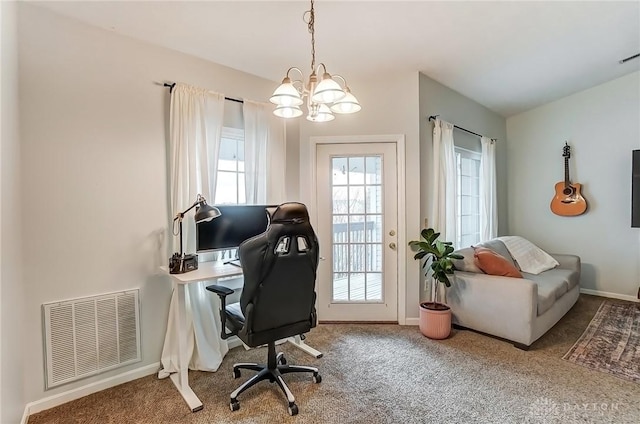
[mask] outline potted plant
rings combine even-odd
[[[437,240],[441,233],[437,233],[431,228],[421,230],[421,240],[408,242],[416,253],[413,259],[424,260],[422,267],[427,278],[431,278],[432,282],[429,301],[420,303],[420,330],[424,336],[434,339],[443,339],[449,336],[451,328],[451,309],[445,304],[439,302],[440,282],[447,287],[451,286],[449,276],[453,275],[455,268],[451,259],[463,259],[463,256],[453,253],[455,249],[450,242]]]

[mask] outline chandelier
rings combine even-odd
[[[358,112],[361,108],[360,104],[347,85],[344,77],[336,74],[332,75],[328,73],[324,63],[320,63],[316,69],[315,60],[315,25],[314,0],[311,0],[311,8],[304,13],[303,19],[308,26],[308,30],[311,34],[311,73],[305,85],[303,72],[297,67],[288,68],[286,75],[281,84],[274,92],[270,100],[276,107],[273,113],[277,116],[284,118],[293,118],[301,116],[303,112],[300,107],[306,99],[308,113],[306,119],[313,122],[324,122],[333,120],[335,117],[333,113],[346,114]],[[290,74],[293,70],[300,74],[300,79],[291,79]],[[321,67],[323,71],[321,79],[318,77]],[[344,89],[336,80],[341,79]]]

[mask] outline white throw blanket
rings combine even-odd
[[[538,274],[542,272],[553,268],[560,265],[553,257],[529,241],[519,236],[504,236],[497,238],[504,243],[512,257],[515,259],[519,266],[521,271],[532,274]]]

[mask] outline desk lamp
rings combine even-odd
[[[182,221],[186,213],[197,206],[196,212],[194,217],[196,224],[213,220],[221,215],[220,210],[207,204],[204,197],[198,194],[197,200],[186,210],[177,214],[173,221],[174,231],[174,235],[179,235],[180,239],[180,253],[174,253],[170,259],[169,268],[170,274],[179,274],[198,269],[198,259],[197,254],[183,254]],[[178,223],[179,229],[178,233],[175,232],[176,222]]]

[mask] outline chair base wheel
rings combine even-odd
[[[322,377],[319,373],[315,373],[312,378],[313,378],[313,382],[317,384],[322,382]]]
[[[240,409],[240,405],[238,401],[233,399],[232,399],[229,404],[231,411],[237,411]]]
[[[234,367],[233,372],[233,378],[236,379],[241,377],[241,373],[239,369],[235,369]]]
[[[298,414],[299,411],[297,405],[294,403],[290,403],[288,407],[288,412],[290,416],[294,416]]]

